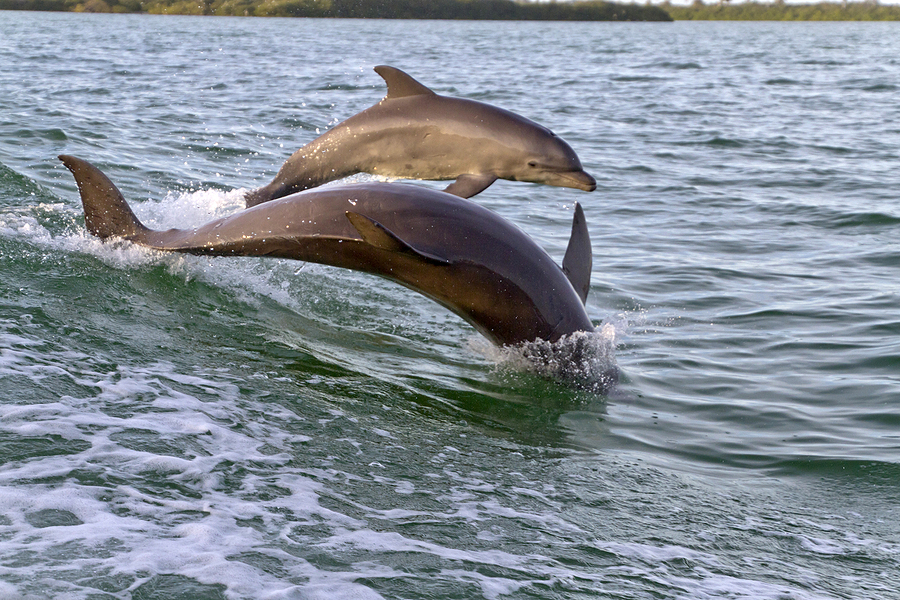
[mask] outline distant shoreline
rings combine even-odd
[[[556,21],[647,21],[666,22],[684,20],[799,21],[900,21],[900,5],[881,5],[875,0],[851,2],[823,2],[804,4],[788,4],[781,0],[770,2],[755,1],[732,3],[728,0],[707,4],[700,0],[696,0],[690,5],[674,5],[668,0],[660,4],[622,4],[597,0],[539,3],[520,0],[0,0],[0,10],[20,10],[66,12],[122,13],[279,17],[412,19]]]
[[[755,1],[735,3],[725,2],[705,4],[701,1],[696,1],[691,5],[678,6],[671,4],[668,0],[659,5],[676,20],[731,20],[754,21],[895,21],[900,20],[900,5],[881,5],[877,1],[867,0],[856,2],[823,2],[804,4],[788,4],[779,0],[769,3]]]
[[[0,10],[21,10],[71,12],[169,14],[194,15],[284,17],[478,20],[600,21],[672,21],[671,16],[660,7],[651,5],[620,4],[598,0],[540,3],[509,0],[0,0]]]

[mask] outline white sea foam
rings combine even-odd
[[[458,570],[451,570],[447,569],[441,571],[441,576],[447,578],[465,582],[473,581],[479,586],[483,597],[487,600],[492,600],[513,594],[522,588],[527,587],[535,582],[529,581],[520,581],[507,578],[497,577],[489,577],[477,572]]]
[[[717,600],[723,598],[738,600],[782,600],[786,598],[793,600],[832,600],[838,597],[828,594],[812,592],[795,585],[782,585],[755,580],[719,574],[702,569],[698,579],[668,575],[657,579],[672,591],[671,598],[679,600]]]
[[[147,226],[154,229],[185,228],[197,227],[211,221],[234,213],[244,208],[243,198],[247,190],[239,189],[224,191],[213,189],[206,189],[190,192],[170,192],[164,199],[132,203],[132,208],[138,219]]]
[[[112,241],[104,242],[92,236],[83,227],[54,234],[41,223],[34,215],[21,212],[0,213],[0,236],[23,240],[38,247],[69,252],[79,252],[96,256],[105,262],[117,266],[132,266],[159,263],[167,255],[173,267],[178,264],[180,256],[160,253],[125,242]],[[75,217],[76,213],[69,207],[60,204],[48,207],[59,215]],[[47,209],[46,205],[42,205],[41,209]]]
[[[379,598],[377,594],[353,581],[357,575],[322,572],[297,557],[272,548],[266,535],[239,523],[252,518],[272,524],[280,505],[302,520],[312,519],[339,527],[359,526],[359,522],[318,506],[320,486],[299,473],[268,474],[291,494],[270,504],[240,500],[240,495],[268,485],[251,473],[262,466],[276,470],[288,460],[285,454],[259,453],[261,444],[276,445],[289,437],[284,432],[271,436],[271,429],[240,416],[234,382],[175,372],[171,365],[161,364],[138,368],[123,368],[95,381],[98,393],[92,398],[63,397],[56,401],[22,406],[0,404],[0,434],[34,440],[53,435],[83,444],[65,454],[12,460],[0,466],[0,555],[30,557],[17,566],[0,566],[3,593],[12,598],[37,589],[55,597],[64,590],[75,598],[69,574],[74,567],[97,573],[121,574],[133,578],[132,590],[153,574],[178,574],[203,583],[225,583],[232,598],[289,598],[308,591],[314,596],[325,591],[341,597]],[[128,443],[128,432],[145,431],[160,439],[182,439],[199,452],[175,457]],[[230,464],[250,466],[239,495],[222,490],[217,468]],[[292,574],[286,579],[275,577],[237,558],[247,553],[269,556]],[[177,484],[202,495],[165,494],[141,483],[147,476]],[[13,373],[40,381],[25,366],[39,357],[26,350],[10,366]],[[109,475],[123,484],[82,484],[84,476],[105,480]],[[177,385],[203,389],[204,400],[175,389]],[[271,411],[284,424],[293,416],[274,407]],[[78,379],[84,379],[77,364],[68,366]],[[54,558],[62,547],[68,548],[65,559]],[[3,349],[14,339],[0,336]],[[37,522],[35,515],[41,515],[49,524]],[[229,425],[237,419],[243,419],[239,427]],[[28,582],[43,581],[36,589]]]
[[[470,341],[470,346],[497,365],[499,369],[529,373],[599,393],[606,393],[618,380],[615,353],[617,330],[613,323],[604,323],[601,327],[589,332],[575,332],[552,343],[541,339],[512,346],[495,347],[479,339]]]

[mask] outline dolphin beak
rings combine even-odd
[[[554,173],[554,177],[547,183],[563,187],[570,187],[590,192],[596,190],[596,180],[589,174],[582,170],[568,171]]]

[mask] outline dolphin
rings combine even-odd
[[[357,270],[385,277],[429,297],[463,318],[496,345],[511,345],[538,340],[554,342],[574,332],[595,330],[583,306],[591,280],[591,246],[582,208],[576,204],[571,239],[561,268],[530,237],[504,218],[468,200],[446,193],[408,184],[378,182],[337,185],[290,195],[213,221],[194,229],[151,230],[140,223],[115,185],[101,171],[83,159],[62,155],[60,159],[76,178],[89,231],[100,238],[121,238],[153,249],[214,256],[266,256],[294,259]]]
[[[478,194],[498,179],[532,182],[592,191],[596,188],[595,179],[583,170],[580,160],[569,145],[547,128],[509,111],[477,101],[439,95],[397,68],[381,65],[374,69],[387,83],[387,96],[377,104],[347,119],[297,151],[287,160],[271,183],[249,192],[244,199],[248,207],[358,173],[409,179],[454,180],[444,191],[465,198]]]

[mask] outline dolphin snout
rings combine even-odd
[[[561,180],[558,185],[579,189],[590,192],[596,190],[596,181],[594,177],[582,170],[570,171],[558,173]]]

